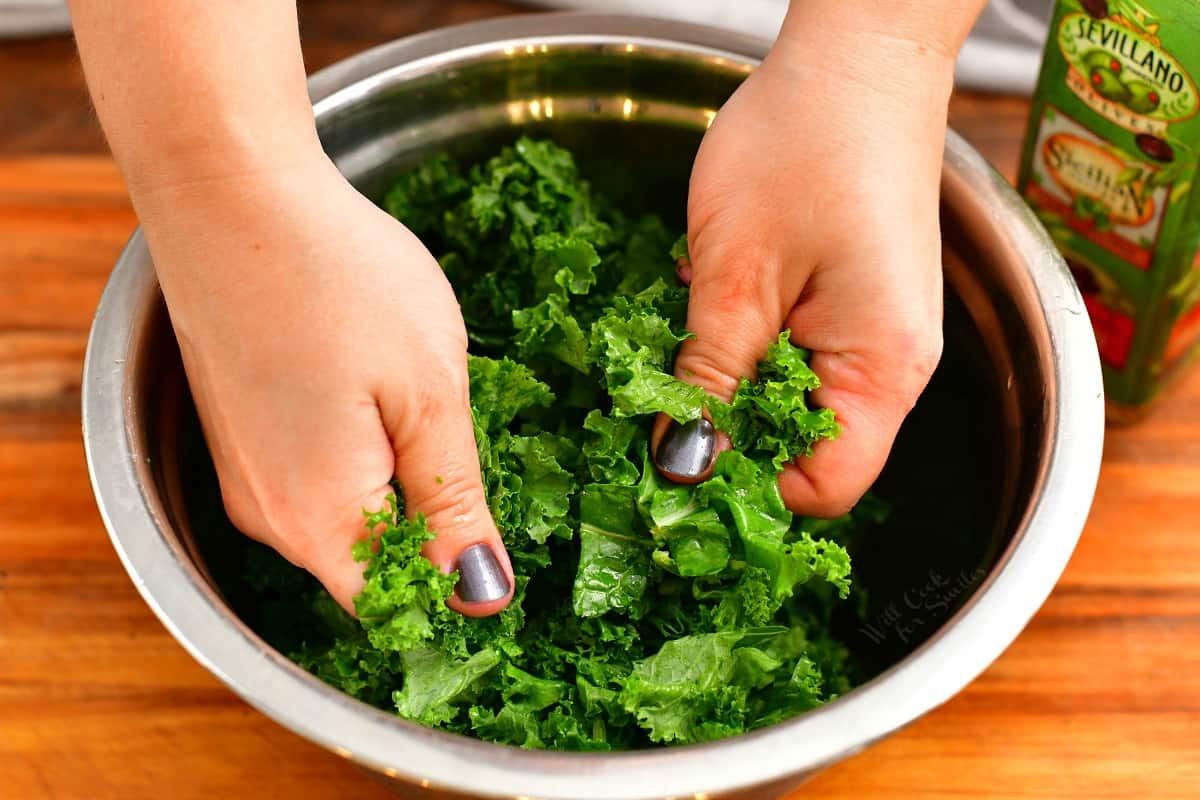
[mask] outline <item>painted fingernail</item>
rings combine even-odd
[[[706,471],[711,465],[716,441],[715,429],[710,421],[700,418],[681,425],[673,420],[660,440],[655,455],[655,461],[661,473],[669,479],[694,479]]]
[[[460,553],[456,565],[459,576],[456,593],[463,602],[470,603],[488,602],[504,598],[509,593],[510,585],[509,580],[494,552],[490,546],[482,543],[470,546]]]

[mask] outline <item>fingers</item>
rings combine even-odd
[[[682,344],[675,361],[675,375],[682,380],[702,387],[711,395],[726,401],[732,397],[742,377],[752,377],[770,342],[778,336],[784,315],[791,302],[782,302],[781,289],[774,278],[781,270],[781,266],[772,262],[773,256],[747,254],[724,258],[717,253],[707,257],[701,251],[692,269],[686,327],[694,336]]]
[[[690,262],[686,257],[681,257],[677,259],[676,268],[676,274],[679,281],[683,286],[690,286],[693,272]]]
[[[834,517],[847,512],[870,487],[884,467],[899,428],[931,376],[941,354],[940,314],[910,328],[879,337],[889,344],[888,349],[874,347],[857,352],[816,352],[811,364],[823,384],[811,394],[811,405],[835,409],[843,433],[835,440],[817,443],[811,457],[803,457],[786,466],[778,481],[785,503],[795,512],[809,516]],[[805,324],[792,319],[791,324]]]
[[[370,492],[360,500],[349,504],[330,520],[326,535],[314,540],[303,552],[301,565],[316,577],[336,601],[351,614],[355,613],[354,599],[362,590],[364,583],[363,575],[365,564],[352,558],[351,551],[354,544],[367,536],[363,521],[363,510],[376,510],[386,507],[388,495],[393,491],[386,482]],[[277,547],[287,557],[296,545],[285,539]]]
[[[930,378],[941,354],[941,277],[936,256],[923,263],[894,266],[883,253],[863,262],[886,265],[877,272],[862,274],[848,267],[814,271],[803,291],[801,302],[782,314],[778,298],[799,295],[799,289],[784,285],[787,271],[765,260],[759,268],[736,262],[727,270],[711,269],[706,263],[693,271],[688,326],[697,336],[682,345],[676,364],[676,377],[701,386],[719,399],[730,400],[741,376],[754,377],[758,362],[781,328],[791,328],[795,342],[813,351],[812,366],[823,386],[811,394],[811,406],[835,409],[843,430],[837,441],[818,443],[813,454],[787,466],[779,481],[785,502],[797,513],[823,517],[838,516],[851,508],[880,474],[900,426]],[[728,438],[704,419],[681,425],[660,415],[652,435],[653,458],[661,474],[676,483],[695,483],[710,478],[717,455],[729,446]],[[933,247],[913,247],[913,252],[937,252]]]
[[[445,572],[459,571],[459,581],[454,595],[447,605],[468,616],[486,616],[502,610],[512,599],[514,580],[510,560],[487,505],[480,472],[469,403],[464,352],[461,362],[431,368],[421,379],[415,402],[397,403],[394,410],[384,403],[384,421],[392,436],[396,457],[395,474],[404,491],[407,513],[423,512],[436,537],[426,545],[422,553]]]
[[[347,612],[354,613],[354,597],[362,590],[364,563],[353,560],[351,547],[366,537],[362,512],[384,508],[394,474],[404,487],[407,513],[424,512],[436,537],[425,546],[424,554],[445,572],[460,571],[456,594],[447,604],[468,616],[485,616],[504,608],[512,597],[513,571],[484,499],[468,403],[464,365],[451,379],[448,371],[424,370],[424,380],[395,385],[382,409],[369,393],[355,400],[307,393],[297,385],[284,403],[275,391],[258,398],[252,384],[242,392],[249,407],[269,409],[263,414],[225,414],[200,391],[197,400],[221,481],[224,504],[237,528],[278,550],[283,556],[312,573]],[[266,415],[270,424],[257,423]]]
[[[728,250],[706,252],[695,248],[696,262],[681,278],[690,283],[687,326],[694,336],[682,344],[676,358],[674,372],[678,379],[702,387],[710,395],[729,402],[743,376],[752,378],[771,341],[778,336],[784,312],[775,278],[780,271],[778,264],[769,263],[769,257],[748,249],[727,256]],[[707,419],[680,424],[660,413],[652,432],[651,446],[656,466],[664,477],[677,483],[697,483],[710,477],[717,455],[729,446],[728,437],[715,429]]]
[[[195,380],[197,404],[220,480],[223,501],[231,521],[243,532],[275,549],[288,560],[312,573],[347,612],[354,613],[354,597],[362,590],[364,565],[352,557],[352,546],[364,538],[363,511],[384,508],[394,465],[393,450],[369,394],[357,402],[332,401],[321,392],[309,393],[303,386],[292,384],[292,393],[282,398],[278,391],[262,391],[250,380],[242,386],[241,400],[247,405],[234,414],[205,394],[220,378],[204,385]]]

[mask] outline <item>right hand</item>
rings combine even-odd
[[[348,612],[362,586],[364,565],[351,559],[351,544],[366,537],[362,511],[383,508],[393,476],[403,485],[408,513],[423,512],[436,534],[423,553],[447,573],[462,566],[458,590],[447,604],[469,616],[492,615],[512,598],[513,570],[484,498],[469,406],[465,327],[453,292],[434,258],[413,234],[354,190],[322,155],[307,160],[256,172],[162,186],[135,196],[230,518],[238,528],[313,573]],[[486,554],[494,554],[495,569],[488,571]]]
[[[674,364],[677,377],[728,403],[743,376],[750,376],[782,329],[790,329],[793,343],[812,351],[811,365],[823,383],[810,397],[814,405],[835,410],[843,431],[837,440],[817,442],[812,453],[786,464],[778,482],[783,500],[796,514],[833,518],[849,511],[881,473],[900,426],[935,370],[942,350],[942,282],[938,198],[947,104],[952,84],[954,53],[920,42],[842,32],[834,54],[821,48],[833,33],[828,25],[799,25],[778,40],[768,57],[723,106],[702,141],[692,172],[689,195],[690,294],[686,327],[694,336],[682,344]],[[655,426],[655,462],[669,479],[691,483],[708,477],[719,451],[731,445],[708,425],[676,426],[663,417]],[[897,76],[880,86],[878,75]],[[846,68],[851,58],[859,72]]]

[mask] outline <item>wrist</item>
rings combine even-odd
[[[277,2],[243,3],[235,15],[224,4],[203,0],[133,0],[117,4],[71,0],[71,10],[81,59],[98,116],[133,198],[183,184],[214,180],[293,159],[298,152],[319,150],[298,35],[295,3]]]
[[[851,52],[869,56],[875,49],[892,50],[905,58],[921,60],[932,69],[952,71],[954,62],[972,26],[986,4],[986,0],[906,0],[902,2],[875,2],[836,0],[798,0],[791,3],[780,34],[780,42],[811,43],[815,38],[826,37],[861,49]]]
[[[815,71],[839,83],[850,83],[859,91],[877,92],[905,104],[944,106],[952,89],[956,56],[984,4],[984,0],[914,0],[902,3],[874,3],[822,0],[792,3],[772,53],[772,59],[793,64],[810,74]]]
[[[285,270],[295,266],[260,258],[262,247],[285,247],[298,233],[320,223],[329,212],[327,201],[336,203],[342,192],[353,191],[323,152],[303,149],[289,153],[276,153],[272,157],[228,171],[206,166],[184,180],[174,180],[130,192],[155,263],[160,282],[179,301],[193,288],[203,293],[206,287],[238,279],[245,259],[263,260],[260,268],[274,267]],[[181,275],[187,278],[179,289],[176,278]],[[203,263],[202,274],[197,272],[197,257]]]
[[[286,169],[292,169],[326,160],[316,133],[310,106],[300,112],[254,118],[246,116],[211,117],[200,122],[184,123],[162,131],[131,131],[110,143],[135,205],[146,205],[155,197],[187,194],[191,188],[207,184],[217,187],[237,184],[239,180]]]
[[[791,96],[793,102],[820,107],[835,115],[855,109],[870,109],[870,115],[882,122],[882,118],[940,118],[944,123],[954,78],[954,57],[947,52],[870,28],[852,27],[843,18],[837,26],[822,26],[791,14],[786,32],[781,33],[764,64]]]
[[[276,207],[279,200],[306,183],[313,189],[330,180],[344,181],[322,148],[314,130],[309,137],[304,131],[294,131],[289,135],[261,135],[250,127],[239,131],[210,129],[157,144],[151,153],[141,152],[133,165],[120,160],[127,187],[140,222],[148,229],[176,229],[189,224],[189,218],[205,219],[215,215],[237,217],[246,213],[262,214]]]

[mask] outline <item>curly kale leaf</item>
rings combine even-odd
[[[701,388],[679,380],[669,373],[675,351],[689,335],[673,324],[672,316],[679,313],[674,305],[680,293],[658,282],[632,297],[618,296],[593,325],[590,332],[589,358],[603,373],[605,386],[617,415],[630,416],[662,412],[681,422],[699,418],[708,397]]]
[[[832,409],[809,408],[807,394],[820,387],[820,380],[808,365],[808,351],[790,344],[790,331],[785,330],[769,348],[763,361],[759,362],[757,380],[742,379],[729,405],[713,404],[711,408],[714,424],[728,433],[735,449],[753,455],[770,455],[776,471],[799,455],[811,455],[813,446],[821,440],[837,438],[841,430]]]
[[[421,514],[408,521],[401,512],[396,497],[388,497],[390,507],[366,515],[367,530],[384,529],[354,548],[355,560],[367,562],[363,590],[354,598],[355,612],[372,646],[381,651],[403,653],[418,647],[433,637],[438,618],[451,615],[444,602],[452,593],[458,575],[446,575],[421,556],[422,545],[434,537]]]

